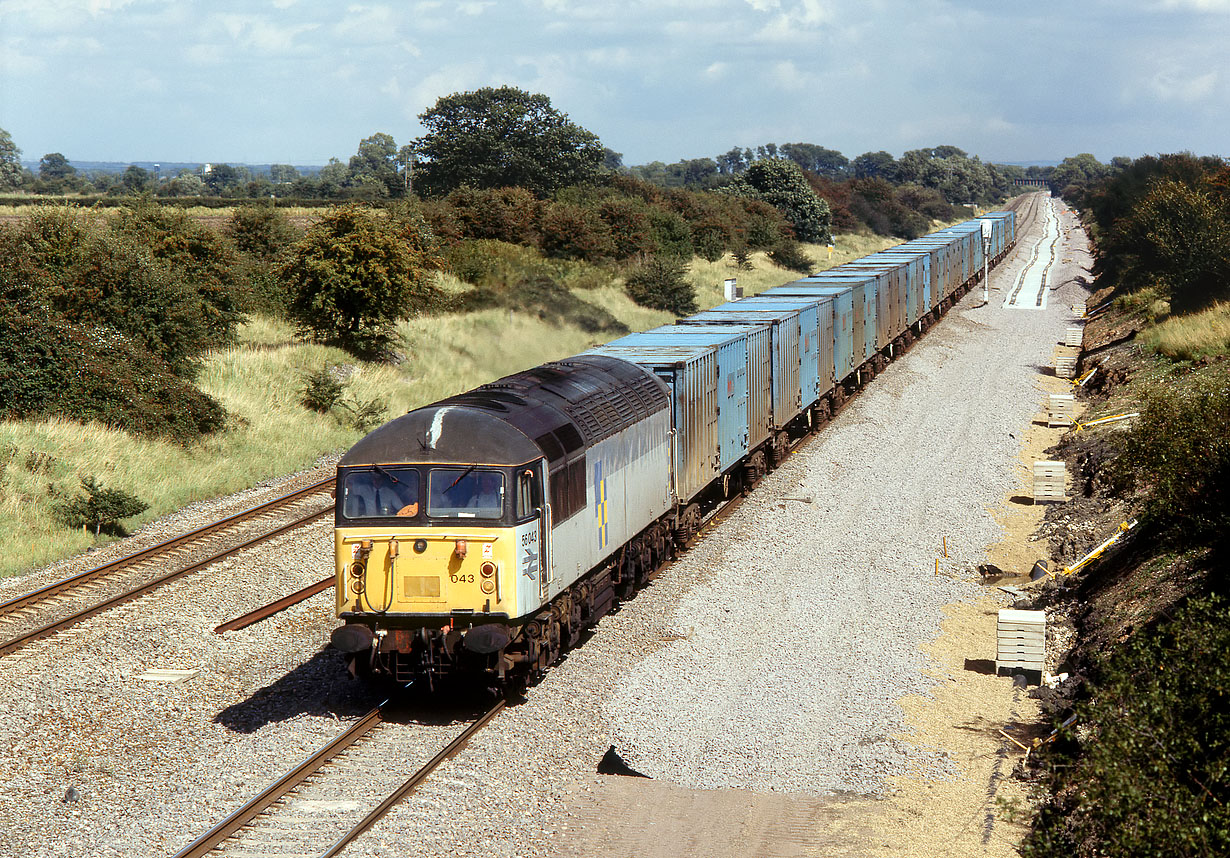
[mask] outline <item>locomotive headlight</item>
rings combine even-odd
[[[357,561],[352,564],[350,571],[351,575],[357,578],[361,577],[365,572],[365,565],[362,561]]]
[[[362,578],[356,578],[351,581],[351,590],[356,594],[360,594],[364,592],[364,583]]]
[[[494,576],[496,571],[495,565],[492,562],[488,561],[481,564],[480,569],[480,574],[485,578],[490,578]]]
[[[480,587],[483,593],[488,594],[494,593],[495,589],[495,582],[490,579],[483,579],[481,582]]]
[[[417,539],[412,546],[415,553],[421,554],[427,550],[427,541],[424,539]]]

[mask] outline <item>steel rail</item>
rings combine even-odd
[[[337,755],[374,730],[383,720],[383,710],[389,701],[385,701],[333,740],[315,752],[260,793],[189,845],[176,854],[173,858],[197,858],[203,856],[244,826],[268,807],[292,790]]]
[[[137,587],[57,621],[43,626],[0,645],[0,657],[36,640],[63,630],[91,617],[150,592],[165,584],[219,561],[238,552],[257,545],[323,517],[334,514],[333,507],[306,515],[238,545],[225,550],[178,570],[166,574]]]
[[[304,497],[323,491],[335,481],[335,477],[330,477],[279,497],[141,550],[53,583],[0,604],[0,616],[13,613],[28,605],[57,595],[67,590],[96,578],[210,534],[225,527],[256,516],[275,508],[287,505]]]
[[[331,858],[343,850],[349,843],[368,830],[394,806],[420,786],[432,772],[463,749],[475,735],[501,711],[505,708],[507,702],[500,700],[495,705],[413,775],[358,823],[347,832],[323,853],[319,858]]]
[[[331,576],[298,591],[219,625],[214,629],[217,634],[241,629],[254,624],[274,615],[331,587],[335,584],[335,577]]]

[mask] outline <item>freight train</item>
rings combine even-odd
[[[991,213],[811,276],[505,378],[410,412],[374,430],[351,448],[338,464],[335,533],[337,614],[344,623],[331,638],[354,674],[406,681],[475,673],[512,692],[521,691],[695,534],[709,509],[751,487],[782,460],[794,439],[820,427],[850,395],[876,376],[1006,255],[1017,241],[1014,212]]]

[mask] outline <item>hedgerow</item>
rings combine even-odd
[[[1087,700],[1077,706],[1077,729],[1065,731],[1056,751],[1044,760],[1043,775],[1054,795],[1042,808],[1020,850],[1026,858],[1127,858],[1146,855],[1210,858],[1230,854],[1230,659],[1230,603],[1218,596],[1192,601],[1156,627],[1140,630],[1099,666]]]
[[[95,420],[135,434],[155,436],[185,443],[224,427],[226,416],[223,408],[139,344],[106,327],[75,324],[44,311],[29,312],[10,304],[0,304],[0,418],[18,420],[57,416],[83,421]]]

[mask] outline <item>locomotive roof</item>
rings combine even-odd
[[[552,463],[575,459],[585,448],[669,406],[666,386],[649,372],[629,362],[596,355],[581,355],[530,369],[413,411],[375,430],[353,446],[339,464],[345,466],[380,462],[437,461],[519,464],[544,456]]]

